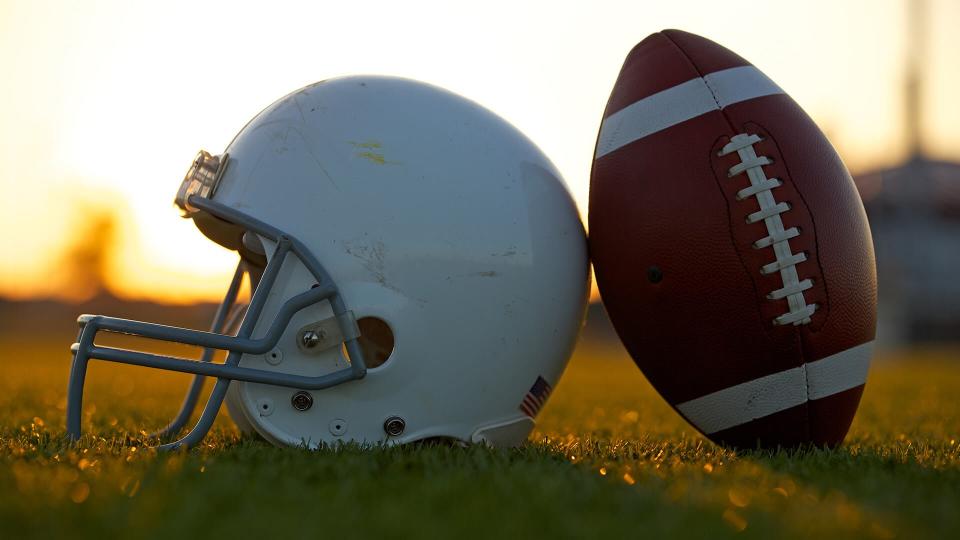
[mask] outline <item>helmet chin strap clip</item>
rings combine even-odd
[[[336,315],[320,321],[312,323],[301,328],[297,332],[297,345],[300,351],[307,354],[315,354],[340,345],[345,342],[360,337],[360,331],[352,311],[347,311],[340,315]]]

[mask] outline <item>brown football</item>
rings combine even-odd
[[[742,448],[839,444],[844,439],[859,403],[869,367],[876,326],[876,270],[870,231],[862,203],[847,169],[827,139],[801,107],[764,74],[738,55],[707,39],[683,31],[667,30],[647,37],[628,54],[608,102],[598,138],[591,177],[589,217],[590,247],[601,297],[622,342],[652,385],[683,417],[714,442]]]

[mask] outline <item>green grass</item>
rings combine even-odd
[[[909,538],[960,537],[960,359],[947,353],[914,354],[908,361],[880,361],[874,365],[861,409],[845,445],[837,450],[737,453],[716,447],[696,434],[659,399],[632,364],[618,351],[579,351],[540,418],[538,428],[524,448],[506,451],[433,445],[369,450],[354,448],[313,452],[300,449],[278,449],[258,440],[240,437],[223,417],[202,447],[185,454],[159,455],[137,444],[137,430],[157,427],[173,415],[186,381],[182,376],[93,363],[85,405],[86,429],[98,434],[74,449],[62,441],[68,357],[62,346],[34,347],[6,343],[0,363],[0,538],[51,537],[188,537],[232,535],[297,538],[312,532],[338,537],[641,537],[720,538],[729,536]]]

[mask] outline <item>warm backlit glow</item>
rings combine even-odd
[[[264,106],[293,89],[324,78],[361,72],[400,75],[435,83],[474,99],[504,116],[537,142],[563,172],[585,217],[591,155],[604,104],[627,51],[647,34],[666,27],[684,28],[716,40],[747,56],[812,113],[854,170],[892,164],[904,156],[902,109],[905,0],[867,0],[751,3],[749,10],[714,2],[418,2],[151,2],[107,1],[94,3],[14,0],[0,5],[0,63],[4,68],[0,99],[0,225],[4,228],[6,253],[0,264],[0,296],[81,298],[90,292],[62,276],[71,263],[62,254],[69,246],[90,244],[76,239],[88,214],[116,209],[112,244],[103,260],[107,288],[116,295],[184,302],[217,299],[231,274],[236,256],[214,245],[178,216],[171,202],[182,174],[199,148],[219,153],[244,123]],[[931,0],[925,95],[928,113],[923,121],[930,153],[944,157],[960,155],[960,78],[955,57],[960,4],[946,0]]]

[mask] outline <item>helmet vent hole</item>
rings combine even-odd
[[[364,356],[366,367],[370,369],[380,367],[390,359],[395,345],[393,332],[384,320],[374,317],[363,317],[356,320],[360,333],[358,343]],[[345,358],[349,358],[345,345],[342,349]]]

